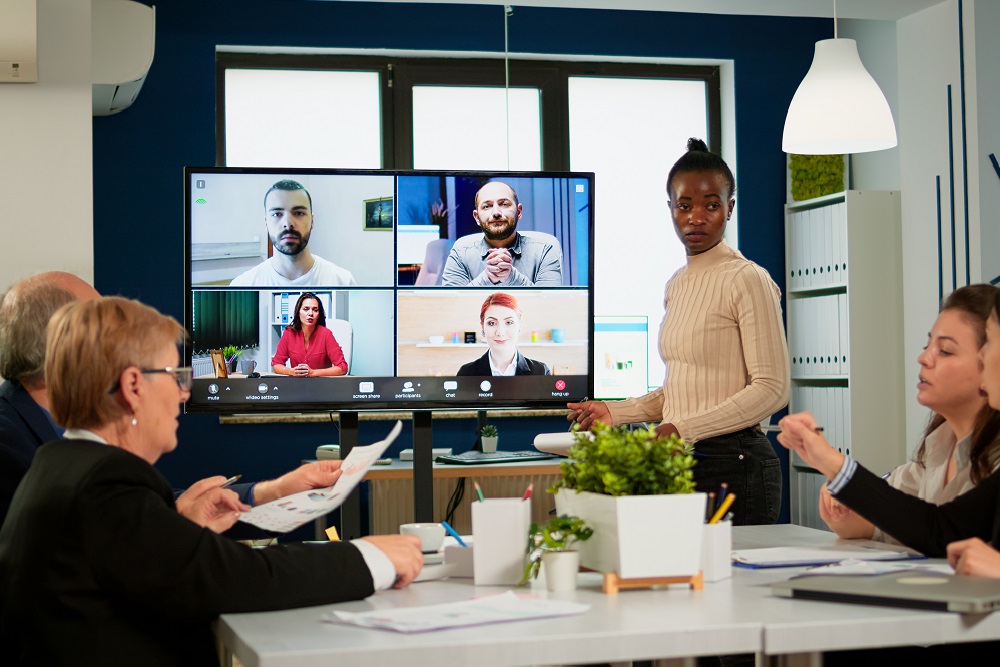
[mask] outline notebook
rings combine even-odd
[[[1000,579],[942,574],[930,572],[906,571],[894,573],[865,576],[804,576],[773,584],[772,591],[775,595],[790,598],[853,603],[966,613],[988,613],[1000,608]]]

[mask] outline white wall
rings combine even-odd
[[[5,130],[0,136],[0,194],[9,209],[4,217],[3,249],[0,253],[0,291],[18,279],[43,270],[58,269],[70,271],[92,283],[93,279],[93,190],[92,163],[91,0],[37,0],[38,84],[0,84],[0,122]]]
[[[948,138],[951,131],[955,146],[955,213],[958,230],[959,284],[964,282],[964,254],[961,158],[957,0],[948,1],[897,21],[897,41],[899,72],[899,153],[902,194],[904,310],[904,359],[908,450],[913,451],[926,424],[927,412],[916,403],[917,358],[938,309],[938,239],[936,177],[941,176],[941,207],[942,211],[945,294],[951,291],[950,195]],[[952,87],[953,128],[948,127],[946,88],[950,83]]]
[[[974,169],[979,177],[970,183],[970,212],[978,201],[979,208],[975,215],[980,219],[979,233],[980,281],[989,282],[1000,276],[1000,178],[988,157],[992,152],[1000,162],[1000,123],[997,116],[1000,111],[1000,70],[996,67],[1000,60],[1000,40],[996,40],[996,32],[1000,25],[1000,4],[994,0],[966,1],[965,26],[976,25],[975,31],[966,30],[966,53],[974,52],[974,59],[967,54],[967,88],[971,88],[970,102],[975,99],[974,110],[978,118],[969,118],[970,174]],[[970,78],[974,85],[968,86]]]
[[[892,21],[852,20],[840,20],[839,25],[839,36],[856,40],[862,62],[885,94],[898,129],[899,117],[898,74],[896,24]],[[898,191],[900,187],[899,147],[891,149],[850,156],[850,188],[862,190],[889,190]]]

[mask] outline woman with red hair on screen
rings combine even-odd
[[[481,308],[480,319],[482,332],[488,346],[488,351],[480,358],[463,365],[458,371],[457,376],[503,376],[526,375],[552,375],[549,367],[544,363],[524,357],[517,349],[517,343],[520,333],[522,321],[522,314],[517,298],[508,293],[498,292],[487,297]]]

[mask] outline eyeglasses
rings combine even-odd
[[[190,392],[192,387],[193,373],[192,367],[167,367],[158,369],[146,368],[140,369],[140,372],[144,374],[165,373],[173,375],[178,387],[186,391]]]

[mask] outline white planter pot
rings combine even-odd
[[[571,591],[576,589],[576,578],[580,564],[580,556],[578,551],[544,551],[541,556],[542,564],[547,590],[555,592]]]
[[[593,537],[578,545],[582,566],[597,571],[617,574],[623,578],[666,577],[692,576],[700,570],[700,565],[706,497],[705,493],[641,496],[614,496],[561,489],[555,495],[557,514],[581,517],[594,531]]]
[[[497,451],[498,440],[498,436],[489,437],[485,436],[481,436],[482,451],[486,453],[492,453]]]

